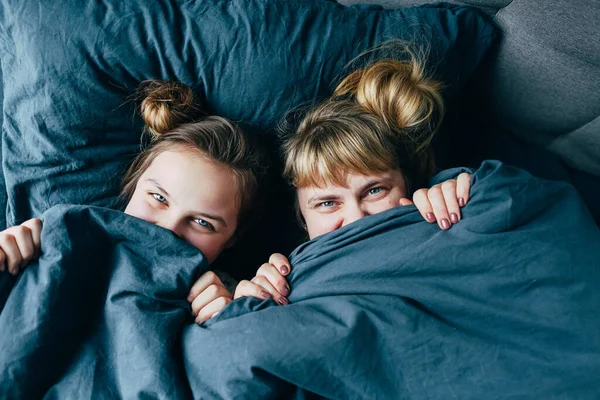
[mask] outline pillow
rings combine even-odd
[[[213,113],[241,122],[245,128],[272,147],[275,141],[271,130],[282,115],[293,106],[329,95],[336,79],[346,74],[345,66],[357,55],[389,39],[402,39],[429,46],[428,64],[435,76],[446,83],[446,100],[451,99],[477,66],[496,35],[496,29],[476,9],[442,4],[386,11],[376,6],[346,7],[331,1],[263,0],[163,1],[159,3],[136,0],[125,2],[23,2],[19,0],[4,0],[0,9],[0,50],[4,84],[3,168],[7,191],[6,223],[10,226],[42,213],[53,205],[67,203],[112,206],[117,196],[121,177],[126,165],[139,150],[142,121],[135,114],[131,96],[140,82],[146,79],[175,79],[186,83],[203,96]]]

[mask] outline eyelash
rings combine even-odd
[[[207,221],[197,218],[198,219],[193,219],[193,222],[199,226],[203,228],[209,229],[209,230],[214,232],[215,230],[214,226]],[[166,205],[167,203],[166,199],[161,195],[157,193],[150,193],[150,194],[157,202],[161,204]],[[204,223],[204,224],[200,223],[200,221]]]
[[[367,191],[364,197],[371,196],[375,196],[386,190],[387,190],[387,188],[380,186],[376,187],[375,187],[368,190]],[[331,200],[329,201],[325,201],[317,204],[315,208],[329,208],[334,206],[335,202]],[[379,190],[375,193],[370,193],[375,190]],[[331,205],[326,205],[327,203],[331,203]]]
[[[157,193],[150,193],[154,199],[158,202],[162,204],[166,204],[167,202],[165,198],[161,195]],[[159,200],[159,196],[161,199],[163,200]]]
[[[201,227],[208,229],[214,232],[215,230],[214,226],[208,222],[202,219],[194,219],[193,221],[198,225]],[[201,221],[205,223],[205,225],[203,225],[198,221]]]
[[[376,195],[380,193],[385,190],[387,189],[383,187],[375,187],[373,188],[372,188],[367,191],[367,195]],[[378,191],[377,193],[370,193],[375,190],[379,190]]]
[[[334,202],[332,201],[327,201],[317,204],[317,208],[319,208],[323,207],[328,208],[334,205]],[[326,203],[331,203],[331,206],[325,206]]]

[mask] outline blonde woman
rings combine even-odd
[[[460,209],[469,200],[470,174],[463,173],[456,178],[426,189],[414,190],[431,176],[434,166],[429,145],[442,120],[444,112],[440,83],[427,77],[422,64],[415,53],[407,51],[409,61],[383,60],[353,72],[338,85],[331,98],[307,112],[295,130],[285,138],[282,146],[285,166],[284,175],[296,189],[297,211],[310,240],[339,229],[361,218],[399,206],[413,204],[408,198],[412,195],[415,205],[429,223],[437,222],[442,230],[446,230],[461,219]],[[234,297],[257,296],[266,289],[277,302],[284,304],[289,291],[284,277],[291,267],[286,257],[275,253],[259,270],[259,274],[250,281],[243,281],[238,285]]]

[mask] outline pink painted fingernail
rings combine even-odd
[[[460,207],[464,207],[465,206],[465,202],[463,198],[462,197],[458,199],[458,202]]]
[[[288,270],[287,266],[284,265],[280,267],[280,270],[283,275],[285,275],[289,272],[289,268]]]
[[[289,289],[287,285],[282,288],[281,293],[282,295],[287,296],[289,295]]]
[[[442,229],[446,230],[450,228],[450,221],[449,223],[448,219],[445,218],[441,220]]]
[[[435,221],[435,217],[433,213],[427,213],[426,215],[426,219],[430,222],[434,222]]]
[[[263,290],[263,291],[260,292],[260,294],[263,299],[267,299],[272,297],[269,293]]]
[[[289,303],[289,302],[286,298],[282,298],[278,300],[279,304],[284,305],[288,305]]]
[[[450,218],[452,223],[455,224],[459,222],[459,219],[457,214],[455,213],[451,213]]]

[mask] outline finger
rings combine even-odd
[[[220,297],[227,297],[232,299],[233,295],[222,285],[212,284],[207,287],[206,289],[196,296],[191,305],[192,311],[192,315],[197,316],[200,310],[210,303],[216,299]]]
[[[288,275],[291,270],[290,262],[289,262],[288,258],[283,255],[279,253],[275,253],[270,256],[269,261],[268,263],[271,264],[277,268],[281,273],[284,276]]]
[[[436,221],[431,204],[427,195],[429,189],[421,189],[416,191],[413,195],[413,200],[415,205],[425,220],[430,223],[434,223]]]
[[[22,260],[16,240],[12,234],[2,234],[0,237],[0,246],[4,252],[6,256],[6,266],[9,272],[15,276],[18,272],[18,266],[21,264]]]
[[[456,195],[456,188],[457,182],[454,180],[448,180],[441,185],[445,201],[445,206],[450,216],[450,220],[453,225],[459,222],[461,213],[460,214],[460,209]]]
[[[457,178],[457,182],[456,195],[458,199],[459,205],[460,207],[464,207],[470,199],[471,175],[467,173],[461,173]]]
[[[253,282],[246,280],[239,282],[236,288],[235,293],[233,298],[236,299],[243,297],[254,297],[263,300],[265,300],[272,297],[269,292],[265,291],[263,287]]]
[[[34,258],[35,253],[35,249],[32,236],[32,233],[30,229],[24,225],[16,226],[14,237],[20,253],[21,257],[21,263],[19,264],[19,268],[24,268],[30,260]]]
[[[35,259],[39,258],[40,254],[41,245],[41,241],[42,221],[38,218],[33,218],[23,223],[22,225],[28,227],[30,230],[34,248],[34,257]]]
[[[223,310],[232,300],[231,298],[224,297],[220,297],[215,299],[202,308],[198,313],[195,319],[195,323],[200,324],[204,322],[217,314]]]
[[[441,229],[446,230],[451,227],[449,216],[446,206],[446,202],[440,185],[434,185],[427,193],[428,198],[433,210],[433,212],[438,223]]]
[[[219,284],[224,286],[217,274],[212,271],[207,271],[198,278],[191,288],[187,298],[187,301],[191,303],[194,299],[208,287],[213,284]]]
[[[401,207],[402,206],[413,205],[414,203],[409,199],[405,198],[401,198],[399,201]]]
[[[264,276],[281,296],[287,297],[290,293],[290,288],[285,277],[281,275],[280,270],[273,265],[269,263],[264,263],[258,270],[256,276]]]
[[[250,281],[255,284],[261,286],[265,291],[269,293],[276,302],[281,305],[285,305],[290,304],[286,297],[282,296],[264,276],[256,276]]]

